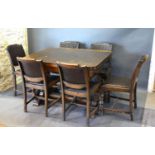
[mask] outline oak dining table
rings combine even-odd
[[[85,49],[81,49],[63,48],[49,48],[34,52],[26,56],[26,58],[32,58],[38,60],[42,60],[52,72],[56,73],[58,72],[58,68],[57,67],[56,62],[60,62],[74,64],[78,64],[82,67],[86,66],[89,68],[90,72],[91,75],[101,70],[104,64],[105,63],[109,60],[111,56],[111,52],[108,52],[103,50]]]

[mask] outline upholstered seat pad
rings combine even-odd
[[[86,97],[86,88],[82,89],[77,89],[65,88],[64,91],[65,94],[73,96],[82,97]],[[97,92],[101,84],[100,82],[96,83],[97,82],[91,82],[90,87],[90,95],[92,95],[96,92]]]
[[[124,77],[120,77],[112,76],[111,77],[106,80],[108,81],[104,81],[106,82],[102,85],[102,89],[106,91],[124,91],[122,92],[126,91],[124,92],[129,92],[130,86],[130,79]]]
[[[59,81],[59,76],[53,75],[49,77],[48,86],[49,88],[55,84]],[[39,86],[43,86],[44,84],[42,82],[38,83],[34,82],[28,82],[26,83]]]

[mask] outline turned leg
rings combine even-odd
[[[48,94],[46,90],[45,93],[45,116],[48,117]]]
[[[14,91],[14,96],[17,96],[17,87],[16,76],[14,72],[13,74],[13,79]]]
[[[25,85],[23,86],[24,88],[23,87],[24,98],[24,112],[27,112],[27,94]]]
[[[129,97],[130,95],[129,100],[130,113],[130,118],[132,122],[133,120],[133,108],[134,110],[133,105],[133,95],[134,94],[130,93]]]
[[[86,119],[87,117],[86,123],[88,127],[90,124],[90,97],[87,97],[87,100],[86,105],[87,103],[86,108]]]
[[[65,113],[65,97],[63,93],[62,94],[62,118],[64,122],[66,120]]]
[[[134,107],[136,110],[137,106],[137,82],[134,89]]]

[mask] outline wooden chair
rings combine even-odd
[[[14,96],[17,96],[17,92],[21,92],[17,89],[17,76],[21,76],[21,73],[18,65],[17,58],[18,57],[23,57],[25,56],[25,52],[22,45],[14,44],[13,45],[9,45],[7,48],[7,52],[10,59],[12,71],[13,78],[14,92]]]
[[[108,43],[92,43],[91,45],[91,49],[102,50],[104,50],[106,52],[112,52],[112,44]]]
[[[60,47],[65,48],[79,48],[80,46],[80,42],[74,41],[63,41],[65,42],[60,42]]]
[[[147,61],[148,57],[148,55],[145,55],[141,57],[136,66],[133,72],[131,77],[130,78],[118,77],[112,77],[112,76],[103,84],[101,88],[101,92],[105,94],[108,93],[109,99],[110,101],[110,97],[112,98],[116,98],[122,100],[129,101],[129,109],[127,110],[111,108],[105,108],[104,105],[102,111],[110,111],[117,112],[126,113],[130,115],[131,120],[133,120],[133,115],[134,107],[136,110],[137,106],[137,94],[136,96],[137,88],[138,76],[142,67],[143,64]],[[123,92],[129,94],[129,98],[128,99],[120,97],[118,97],[110,95],[111,92]]]
[[[92,43],[91,45],[91,49],[93,49],[99,52],[112,52],[112,44],[108,43]],[[111,72],[111,58],[109,59],[108,60],[104,65],[102,69],[98,74],[100,76],[104,79],[106,79],[110,76]]]
[[[45,104],[45,112],[46,118],[48,115],[48,109],[53,105],[60,99],[60,95],[56,96],[55,96],[54,92],[54,88],[59,80],[58,76],[50,76],[48,70],[45,65],[41,60],[28,59],[22,58],[17,58],[21,70],[23,82],[24,103],[24,111],[27,112],[27,106],[31,101],[35,99],[40,100],[44,100]],[[31,89],[33,93],[33,94],[32,98],[28,100],[27,97],[28,99],[27,89]],[[43,93],[43,95],[41,97],[40,92],[41,90]]]
[[[96,99],[95,103],[93,106],[91,101],[92,99],[94,94],[98,92],[100,84],[102,83],[98,82],[94,82],[90,80],[89,73],[89,69],[86,67],[80,67],[79,65],[75,64],[67,64],[59,62],[57,62],[57,63],[59,70],[61,86],[62,102],[62,106],[63,118],[64,122],[66,118],[65,115],[65,113],[73,103],[77,105],[86,107],[86,112],[87,124],[89,127],[89,118],[90,120],[91,116],[94,116],[98,109],[98,100]],[[72,96],[72,102],[66,108],[66,103],[65,101]],[[82,103],[84,104],[79,104]]]

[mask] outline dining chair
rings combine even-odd
[[[60,42],[60,47],[65,48],[80,48],[80,42],[74,41],[63,41],[65,42]]]
[[[98,100],[97,98],[95,99],[94,95],[97,94],[101,83],[96,81],[91,81],[92,78],[89,77],[89,68],[85,66],[86,67],[81,67],[80,65],[76,64],[69,64],[61,62],[57,62],[58,67],[60,76],[61,89],[62,101],[62,108],[63,118],[64,122],[66,120],[66,116],[65,114],[71,105],[76,104],[74,105],[84,106],[86,109],[87,126],[89,126],[89,121],[92,116],[94,116],[98,109]],[[67,107],[66,105],[66,101],[71,97],[73,97],[71,102]],[[94,100],[94,105],[92,101],[92,100]]]
[[[112,53],[112,44],[110,43],[102,43],[98,42],[100,43],[92,43],[91,45],[91,49],[93,49],[97,51],[98,52],[108,52]],[[111,56],[104,65],[102,69],[98,74],[99,75],[104,79],[106,79],[110,76],[111,72],[111,67],[112,69],[111,64]]]
[[[103,106],[102,110],[104,111],[108,111],[117,112],[126,113],[130,115],[131,120],[133,120],[133,117],[134,107],[136,110],[137,106],[137,89],[138,77],[141,69],[143,65],[147,60],[148,59],[148,55],[143,55],[145,56],[141,56],[141,57],[138,61],[137,65],[136,65],[134,70],[131,76],[132,77],[127,78],[121,77],[112,76],[108,79],[107,80],[101,87],[100,91],[105,94],[108,93],[109,100],[110,102],[110,98],[114,98],[122,100],[129,101],[129,108],[128,110],[112,108],[107,108]],[[111,92],[120,93],[122,92],[128,94],[129,96],[129,98],[125,98],[112,95],[110,95]]]
[[[101,52],[112,52],[112,44],[110,43],[92,43],[91,46],[92,49],[101,50],[105,50]]]
[[[23,57],[25,56],[25,52],[22,45],[18,44],[13,44],[8,46],[7,47],[7,52],[11,63],[12,73],[13,78],[14,92],[14,96],[17,96],[17,92],[21,92],[17,89],[17,77],[20,76],[21,76],[21,74],[17,60],[17,57]]]
[[[59,101],[60,97],[59,93],[56,97],[54,90],[55,90],[56,83],[59,81],[59,78],[60,77],[52,75],[54,76],[49,75],[49,73],[48,69],[44,63],[40,60],[31,59],[21,58],[18,57],[17,59],[21,70],[21,72],[23,83],[24,102],[24,111],[27,112],[27,106],[31,101],[35,99],[38,100],[43,100],[45,103],[45,115],[47,118],[48,114],[48,109],[53,105]],[[31,89],[33,94],[32,93],[32,97],[28,100],[28,94],[27,89]],[[40,95],[40,92],[42,92],[42,95]]]

